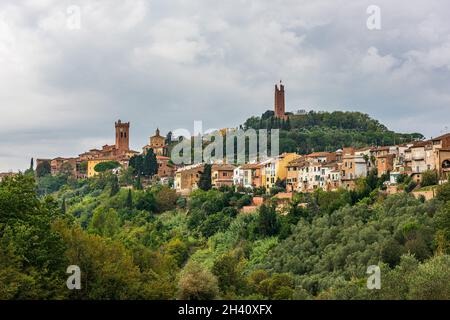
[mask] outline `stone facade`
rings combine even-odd
[[[166,143],[166,138],[160,135],[160,131],[158,128],[155,133],[155,135],[151,136],[149,140],[149,144],[143,147],[143,152],[146,153],[148,149],[152,149],[155,154],[161,156],[166,156],[168,155]]]

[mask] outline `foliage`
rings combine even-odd
[[[46,176],[35,179],[32,175],[20,175],[0,181],[0,299],[289,299],[448,299],[450,239],[450,209],[448,183],[437,187],[437,199],[421,201],[406,193],[389,196],[380,191],[384,180],[373,171],[364,179],[358,179],[354,191],[342,190],[331,192],[318,190],[310,194],[294,194],[292,201],[283,205],[283,216],[275,200],[265,195],[266,203],[255,213],[239,214],[240,208],[251,202],[251,191],[226,188],[193,191],[188,198],[179,198],[173,189],[159,185],[148,187],[144,190],[118,187],[121,179],[107,171],[89,179],[74,181],[62,176]],[[65,270],[69,264],[79,265],[82,271],[82,290],[67,291]],[[381,290],[366,290],[366,271],[368,265],[380,265],[383,277]]]
[[[153,149],[148,149],[145,154],[141,155],[135,155],[129,159],[129,167],[133,168],[133,174],[137,176],[150,177],[154,176],[158,171],[158,165],[156,155],[153,151]]]
[[[246,120],[244,124],[244,128],[263,129],[269,129],[276,128],[280,129],[280,152],[298,152],[304,154],[319,150],[328,151],[334,151],[345,146],[363,147],[370,145],[391,145],[424,139],[423,135],[418,133],[406,134],[397,133],[390,131],[383,125],[371,118],[366,114],[355,112],[343,112],[339,111],[333,112],[321,112],[309,111],[308,113],[289,116],[289,123],[284,122],[274,117],[273,111],[267,111],[260,117],[252,117]]]
[[[36,176],[39,177],[43,177],[47,175],[51,174],[51,166],[49,161],[41,161],[36,167]]]
[[[202,172],[201,173],[198,183],[198,186],[201,190],[206,191],[210,190],[211,188],[211,171],[212,165],[210,164],[205,164]]]
[[[35,191],[34,178],[27,175],[19,175],[12,178],[7,178],[0,183],[0,299],[59,299],[65,296],[65,277],[64,273],[67,263],[64,253],[66,244],[62,240],[60,235],[51,229],[52,220],[61,214],[55,201],[51,198],[39,199]]]
[[[438,184],[438,176],[436,171],[432,170],[430,170],[423,172],[422,175],[421,187],[431,186],[434,185]]]
[[[117,161],[104,161],[106,162],[101,162],[96,165],[95,164],[94,170],[99,173],[109,171],[117,168],[121,166],[120,165]]]
[[[187,264],[184,268],[181,273],[180,278],[178,285],[179,290],[178,295],[179,299],[190,300],[209,300],[213,299],[217,297],[219,292],[218,287],[218,283],[216,277],[209,271],[200,265],[196,263],[192,262]]]

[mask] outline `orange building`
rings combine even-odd
[[[298,158],[289,162],[287,166],[286,188],[287,191],[290,192],[296,191],[298,189],[299,169],[305,166],[307,164],[306,163],[304,158]]]
[[[378,177],[380,177],[384,174],[388,174],[389,172],[393,171],[395,155],[393,154],[384,154],[376,157],[377,171]]]
[[[170,162],[170,158],[165,156],[157,155],[156,157],[158,165],[158,171],[157,175],[161,178],[166,177],[173,177],[175,173],[175,166]]]
[[[227,164],[213,164],[211,170],[211,180],[212,186],[218,188],[222,186],[233,186],[233,173],[235,168],[233,165]]]

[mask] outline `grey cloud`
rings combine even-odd
[[[72,156],[90,148],[113,142],[113,124],[118,118],[132,122],[131,141],[133,149],[140,150],[158,125],[164,132],[182,127],[192,130],[193,120],[203,120],[205,129],[236,126],[252,115],[258,115],[273,105],[272,87],[281,78],[286,85],[288,109],[312,108],[318,110],[356,110],[368,113],[396,131],[419,131],[428,136],[436,136],[449,124],[450,98],[448,91],[450,80],[450,23],[446,15],[450,10],[450,3],[438,0],[422,1],[375,1],[382,9],[382,31],[369,31],[366,27],[366,9],[373,1],[292,0],[254,1],[239,0],[214,2],[208,0],[188,1],[177,0],[159,1],[80,0],[76,1],[32,0],[19,4],[11,0],[3,0],[0,5],[0,111],[2,121],[0,147],[0,171],[27,168],[30,157]],[[81,7],[81,30],[66,29],[66,8],[74,4]]]

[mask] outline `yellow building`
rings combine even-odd
[[[104,162],[113,161],[112,159],[96,159],[92,160],[88,160],[87,165],[87,174],[88,178],[92,177],[98,174],[94,169],[97,164]]]
[[[300,158],[301,156],[297,154],[293,153],[284,153],[276,157],[270,159],[264,162],[263,177],[263,184],[268,191],[274,186],[277,180],[285,180],[287,177],[288,165],[292,160]]]

